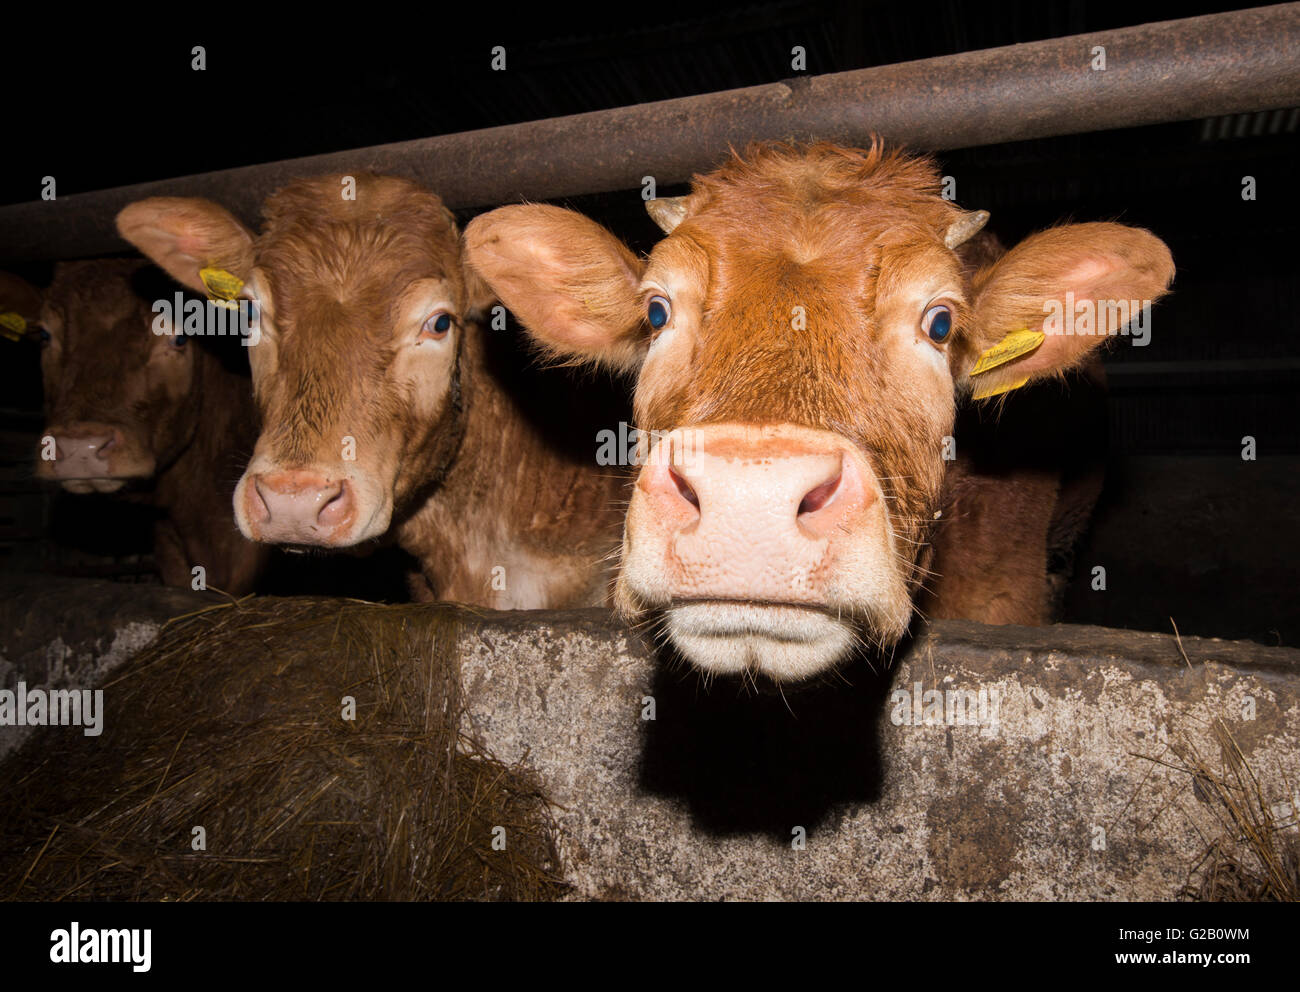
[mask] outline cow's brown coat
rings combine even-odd
[[[122,233],[186,284],[195,285],[200,265],[221,266],[249,283],[249,296],[261,301],[273,358],[252,357],[256,391],[265,426],[257,456],[287,469],[317,464],[336,469],[341,438],[355,437],[358,457],[392,496],[391,531],[421,563],[422,579],[412,583],[416,597],[449,599],[495,607],[554,607],[602,602],[608,594],[604,560],[618,541],[620,474],[563,454],[552,439],[553,432],[578,431],[594,436],[601,425],[532,421],[493,372],[488,357],[492,338],[480,319],[489,299],[483,286],[462,270],[459,237],[453,219],[435,195],[403,179],[359,174],[354,201],[340,195],[341,176],[295,182],[267,200],[263,232],[254,236],[221,208],[204,200],[152,199],[133,205],[118,219]],[[432,382],[408,354],[421,329],[402,309],[410,287],[432,283],[444,286],[457,320],[458,352],[450,382]]]
[[[602,229],[578,215],[546,206],[505,207],[475,220],[466,232],[471,261],[547,350],[558,356],[640,371],[634,400],[638,427],[661,431],[712,424],[792,424],[847,438],[868,457],[889,503],[890,526],[910,557],[903,567],[914,596],[927,576],[946,587],[933,612],[998,622],[1041,623],[1047,616],[1046,547],[1058,496],[1058,479],[1032,470],[1001,481],[951,470],[939,456],[977,357],[1013,329],[1041,326],[1047,298],[1159,299],[1173,276],[1168,248],[1147,232],[1114,224],[1070,224],[1031,236],[1003,255],[970,251],[971,266],[944,245],[945,233],[961,213],[940,196],[940,178],[932,162],[873,146],[869,150],[773,144],[755,146],[695,181],[676,226],[645,261],[634,259]],[[880,328],[900,325],[901,288],[943,285],[956,330],[941,349],[952,386],[940,389],[930,364],[912,362]],[[1102,338],[1050,336],[1036,351],[981,376],[982,387],[1055,376],[1084,364]],[[653,337],[645,319],[647,300],[666,291],[689,320],[668,351],[645,357]],[[930,542],[946,504],[957,519],[937,532],[948,544],[936,560]],[[791,333],[790,315],[796,306],[807,312],[806,329]],[[620,602],[634,616],[645,607],[634,596]]]
[[[265,562],[266,552],[241,536],[228,511],[230,495],[257,433],[248,377],[228,369],[217,356],[196,342],[153,333],[152,301],[141,296],[131,283],[147,263],[139,260],[95,260],[58,264],[52,285],[42,294],[40,313],[28,314],[51,336],[42,353],[47,436],[85,430],[85,425],[105,425],[119,429],[123,441],[109,458],[114,472],[134,479],[122,492],[124,498],[146,502],[162,513],[155,529],[155,558],[165,584],[192,587],[194,566],[203,566],[207,586],[238,594],[250,590]],[[53,479],[52,465],[37,452],[37,477]]]

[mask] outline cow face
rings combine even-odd
[[[651,212],[668,234],[645,260],[636,259],[606,231],[577,214],[543,205],[505,207],[475,219],[465,232],[469,261],[549,353],[634,370],[636,421],[652,438],[629,505],[615,602],[629,618],[660,614],[667,635],[684,656],[708,672],[757,671],[779,681],[805,678],[832,665],[862,642],[888,646],[905,632],[929,558],[927,539],[940,504],[946,439],[952,432],[957,401],[970,394],[972,369],[982,353],[1012,331],[1042,327],[1047,300],[1156,299],[1174,274],[1167,248],[1149,233],[1112,224],[1074,224],[1033,235],[993,264],[971,273],[955,250],[983,221],[942,200],[933,164],[880,150],[760,146],[697,181],[690,197],[651,203]],[[1073,367],[1106,337],[1049,335],[1039,346],[979,376],[981,395]]]
[[[133,480],[149,479],[172,462],[189,443],[198,424],[199,400],[195,387],[195,348],[182,333],[155,333],[156,318],[149,299],[146,262],[138,260],[97,260],[58,264],[52,285],[42,294],[36,321],[41,328],[46,424],[38,451],[37,477],[59,483],[74,493],[113,492]]]
[[[202,289],[201,269],[218,267],[244,281],[243,294],[260,308],[260,331],[250,352],[255,394],[264,427],[251,460],[234,494],[234,509],[240,529],[250,539],[279,544],[342,547],[379,537],[419,489],[435,481],[451,460],[463,430],[458,361],[462,333],[476,300],[461,270],[458,237],[452,216],[435,196],[402,179],[357,175],[353,197],[347,176],[296,182],[267,199],[264,232],[256,237],[223,209],[205,200],[156,198],[131,205],[118,218],[120,233],[184,283]]]

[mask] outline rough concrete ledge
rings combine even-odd
[[[720,680],[706,688],[692,671],[655,651],[603,611],[488,613],[466,611],[459,648],[467,707],[466,728],[500,758],[532,766],[555,803],[565,867],[576,898],[691,899],[1174,899],[1208,843],[1223,832],[1208,792],[1195,786],[1177,753],[1193,746],[1213,768],[1222,762],[1213,722],[1222,719],[1258,778],[1264,800],[1294,836],[1300,784],[1300,651],[1229,641],[1183,638],[1188,665],[1173,636],[1086,627],[1016,628],[937,622],[900,650],[887,673],[859,663],[818,684],[782,693]],[[88,687],[152,638],[167,618],[220,600],[161,588],[9,578],[0,581],[0,684]],[[14,728],[2,728],[0,756],[15,744]]]
[[[157,586],[10,574],[0,575],[0,689],[13,689],[20,680],[30,689],[89,688],[101,682],[107,674],[153,640],[168,619],[223,600],[215,593],[194,593]],[[0,726],[0,759],[18,747],[31,731],[28,727]]]
[[[1221,828],[1189,774],[1156,762],[1180,763],[1170,745],[1191,745],[1216,768],[1222,759],[1211,721],[1221,716],[1254,770],[1273,813],[1294,832],[1300,782],[1300,651],[1209,639],[1182,639],[1191,667],[1172,636],[1087,627],[999,628],[961,622],[935,623],[900,654],[890,679],[860,664],[823,684],[781,695],[716,681],[706,693],[695,675],[654,657],[639,638],[594,613],[484,618],[466,641],[462,667],[471,727],[502,759],[532,764],[557,805],[566,867],[578,898],[689,899],[920,899],[1169,900],[1189,881],[1189,871]],[[944,690],[942,710],[927,692]]]

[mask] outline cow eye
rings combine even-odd
[[[185,347],[187,340],[186,336],[183,332],[177,331],[172,338],[172,342],[173,347],[179,350]]]
[[[922,329],[927,332],[931,340],[937,343],[942,343],[949,337],[952,327],[952,314],[950,308],[944,305],[937,305],[929,309],[923,318]]]
[[[451,314],[445,311],[438,311],[428,317],[422,327],[422,335],[427,335],[434,338],[444,337],[450,330],[454,322]]]
[[[39,327],[37,336],[41,347],[43,348],[49,345],[52,340],[52,336],[48,330],[42,327]]]
[[[648,303],[647,310],[647,319],[653,329],[659,330],[666,326],[671,316],[671,304],[665,296],[652,296]]]

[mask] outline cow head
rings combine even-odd
[[[940,177],[929,159],[821,145],[759,145],[695,182],[690,196],[648,205],[666,235],[645,260],[636,258],[610,233],[577,213],[545,205],[509,206],[476,218],[465,231],[469,261],[550,355],[636,372],[634,415],[651,439],[628,509],[615,602],[628,617],[662,616],[667,636],[686,658],[708,672],[758,671],[776,680],[797,680],[825,669],[863,643],[888,646],[906,632],[929,556],[926,542],[941,503],[945,444],[979,356],[1013,331],[1043,327],[1046,300],[1156,299],[1174,275],[1170,253],[1151,233],[1110,223],[1062,226],[1031,236],[993,263],[972,272],[957,251],[987,217],[962,211],[940,196]],[[1072,368],[1106,337],[1049,335],[1036,347],[977,377],[980,395]]]
[[[224,209],[203,199],[153,198],[130,205],[117,218],[120,233],[184,284],[201,290],[203,269],[226,271],[243,283],[241,295],[257,304],[261,323],[250,353],[255,395],[264,426],[253,456],[234,494],[235,517],[249,539],[287,545],[345,547],[383,535],[402,506],[446,469],[463,433],[458,356],[470,311],[483,302],[462,272],[457,228],[438,197],[405,180],[369,175],[327,177],[295,182],[266,200],[263,232],[256,236]]]
[[[146,262],[139,260],[97,260],[57,264],[52,285],[42,293],[34,320],[41,333],[46,424],[38,451],[37,477],[58,482],[74,493],[113,492],[133,480],[149,479],[173,461],[190,442],[197,426],[200,398],[195,387],[195,349],[183,334],[156,334]],[[17,308],[10,299],[15,284],[10,276],[0,287],[0,310]]]

